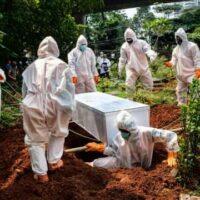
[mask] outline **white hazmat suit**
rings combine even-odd
[[[71,71],[65,62],[57,58],[59,55],[59,50],[56,41],[51,37],[47,37],[39,44],[38,55],[38,59],[30,65],[28,67],[23,73],[23,84],[22,93],[24,98],[22,103],[23,115],[23,124],[26,135],[25,138],[25,142],[28,146],[31,162],[33,172],[38,175],[46,175],[48,170],[45,152],[45,144],[48,143],[47,156],[48,163],[53,164],[57,163],[61,159],[63,152],[65,138],[68,134],[68,124],[75,106],[74,96],[75,90],[73,85],[71,82]]]
[[[170,131],[152,128],[150,127],[145,127],[137,126],[134,120],[130,114],[125,111],[121,111],[117,117],[117,125],[120,131],[119,132],[111,145],[106,147],[104,151],[104,154],[109,156],[104,158],[100,158],[93,161],[93,166],[105,168],[131,168],[139,164],[141,166],[148,169],[151,165],[154,146],[155,142],[161,142],[166,144],[166,148],[168,152],[178,152],[179,148],[177,141],[177,137],[176,133]],[[122,136],[122,129],[130,133],[129,139],[125,140]]]
[[[122,45],[120,52],[120,59],[119,57],[118,71],[120,76],[123,69],[125,65],[126,67],[126,83],[128,91],[130,90],[134,91],[136,82],[139,79],[144,85],[147,89],[153,89],[153,81],[151,73],[149,69],[148,61],[146,55],[150,58],[151,62],[152,61],[157,57],[157,54],[152,50],[151,49],[150,45],[145,41],[137,38],[135,33],[132,29],[128,28],[124,33],[124,37],[126,42]],[[129,44],[126,40],[131,38],[133,42]]]
[[[68,54],[68,60],[69,66],[71,69],[74,77],[77,77],[78,81],[76,85],[75,86],[76,93],[95,92],[96,90],[96,85],[94,79],[94,77],[98,77],[98,73],[96,67],[96,58],[94,53],[92,49],[88,47],[87,48],[88,43],[86,38],[82,35],[80,35],[77,41],[76,47]],[[80,45],[86,45],[85,51],[81,51],[80,47],[82,46]]]
[[[1,108],[2,104],[1,99],[1,84],[5,82],[6,81],[6,77],[4,72],[1,68],[0,70],[0,117],[1,115]]]
[[[186,32],[185,32],[183,28],[179,28],[175,34],[175,36],[177,36],[181,38],[182,39],[182,43],[174,48],[172,55],[172,58],[170,62],[174,66],[175,66],[178,83],[177,86],[176,91],[178,102],[179,106],[180,105],[187,103],[187,94],[189,85],[194,77],[195,73],[195,70],[200,69],[200,52],[198,47],[195,43],[188,41]]]

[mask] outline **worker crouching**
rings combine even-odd
[[[168,165],[172,166],[176,166],[176,156],[179,149],[176,133],[170,131],[158,129],[147,127],[137,126],[134,119],[129,113],[125,111],[121,111],[117,117],[117,124],[119,131],[116,137],[113,141],[111,145],[107,146],[103,145],[105,144],[89,143],[86,145],[87,149],[86,151],[95,151],[103,153],[109,157],[102,158],[96,159],[90,164],[95,167],[107,168],[132,168],[139,165],[146,169],[150,167],[151,165],[154,146],[155,143],[160,142],[166,144],[166,148],[168,152]]]

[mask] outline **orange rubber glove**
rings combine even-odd
[[[175,152],[168,152],[168,156],[167,160],[168,166],[173,167],[173,166],[177,166],[177,160],[176,162],[177,157],[177,153]]]
[[[93,142],[91,143],[86,144],[87,149],[85,150],[88,152],[98,152],[103,153],[105,149],[105,145],[101,143],[100,144]]]
[[[73,84],[77,84],[78,82],[78,78],[75,76],[72,77],[72,82]]]
[[[4,80],[4,78],[0,73],[0,80]]]
[[[173,64],[169,61],[167,62],[165,62],[165,66],[169,68],[172,68],[173,66]]]
[[[200,69],[196,69],[198,70],[195,70],[195,78],[200,79]]]
[[[100,80],[99,76],[94,76],[95,83],[97,84],[101,81]]]

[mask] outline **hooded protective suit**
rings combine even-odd
[[[6,77],[4,72],[1,68],[0,70],[0,117],[1,115],[1,108],[2,104],[1,99],[1,83],[4,83],[6,81]]]
[[[176,133],[164,130],[157,129],[149,127],[145,127],[137,126],[134,120],[130,114],[125,111],[123,111],[118,114],[117,119],[117,125],[119,130],[123,130],[128,131],[130,135],[127,141],[122,136],[121,131],[117,135],[113,141],[112,145],[105,148],[104,154],[109,156],[105,158],[100,158],[93,161],[93,166],[105,168],[117,168],[121,167],[126,168],[131,168],[137,165],[139,165],[145,168],[149,168],[151,165],[152,158],[154,146],[155,142],[162,142],[166,144],[167,151],[178,152],[179,148],[177,141],[177,137]]]
[[[83,35],[80,35],[77,41],[76,47],[68,54],[68,60],[69,66],[72,70],[73,76],[77,77],[78,78],[78,82],[75,86],[76,93],[79,93],[92,92],[96,91],[96,85],[94,80],[94,76],[98,76],[98,73],[96,67],[96,58],[94,54],[93,50],[88,47],[83,51],[80,50],[80,46],[84,44],[84,45],[88,45],[87,40]]]
[[[28,67],[23,74],[23,84],[22,93],[24,98],[22,103],[23,115],[23,124],[26,135],[25,138],[25,142],[28,146],[32,167],[35,174],[44,175],[47,173],[47,163],[45,155],[45,143],[48,143],[47,157],[48,163],[56,163],[60,160],[63,153],[64,142],[65,138],[68,134],[68,124],[75,106],[74,96],[75,90],[73,85],[71,82],[71,71],[65,62],[57,58],[59,55],[59,50],[56,41],[51,37],[47,37],[39,44],[38,55],[38,59],[30,65]]]
[[[179,37],[183,40],[182,41],[181,45],[177,45],[174,49],[172,54],[172,58],[170,62],[171,62],[174,67],[175,65],[176,73],[176,74],[178,82],[176,90],[178,100],[178,104],[180,105],[184,103],[187,103],[187,94],[189,85],[194,77],[195,73],[195,70],[200,69],[200,52],[198,47],[195,43],[188,41],[187,36],[183,28],[179,28],[174,35]]]
[[[126,65],[126,84],[128,88],[128,89],[133,90],[135,89],[135,84],[138,79],[143,83],[146,88],[151,89],[153,88],[153,81],[151,73],[149,69],[148,62],[146,55],[150,58],[151,62],[152,61],[157,57],[157,55],[151,48],[149,44],[143,40],[137,39],[135,32],[132,29],[128,28],[125,32],[124,36],[126,41],[122,46],[120,52],[120,56],[119,60],[118,69],[119,75],[121,75],[122,70],[125,65]],[[133,41],[130,45],[127,41],[127,38],[131,38]]]

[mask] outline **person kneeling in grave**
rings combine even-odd
[[[121,111],[117,117],[117,124],[119,132],[116,136],[111,145],[107,146],[93,142],[86,145],[87,148],[86,151],[91,152],[95,151],[103,153],[109,157],[99,158],[88,164],[94,167],[109,168],[132,168],[139,165],[146,169],[150,167],[151,165],[154,146],[155,143],[159,142],[166,144],[166,149],[168,152],[168,157],[167,161],[169,166],[176,166],[176,160],[177,154],[179,147],[177,140],[177,134],[173,132],[166,130],[159,129],[148,127],[137,126],[135,121],[131,114],[126,111]]]

